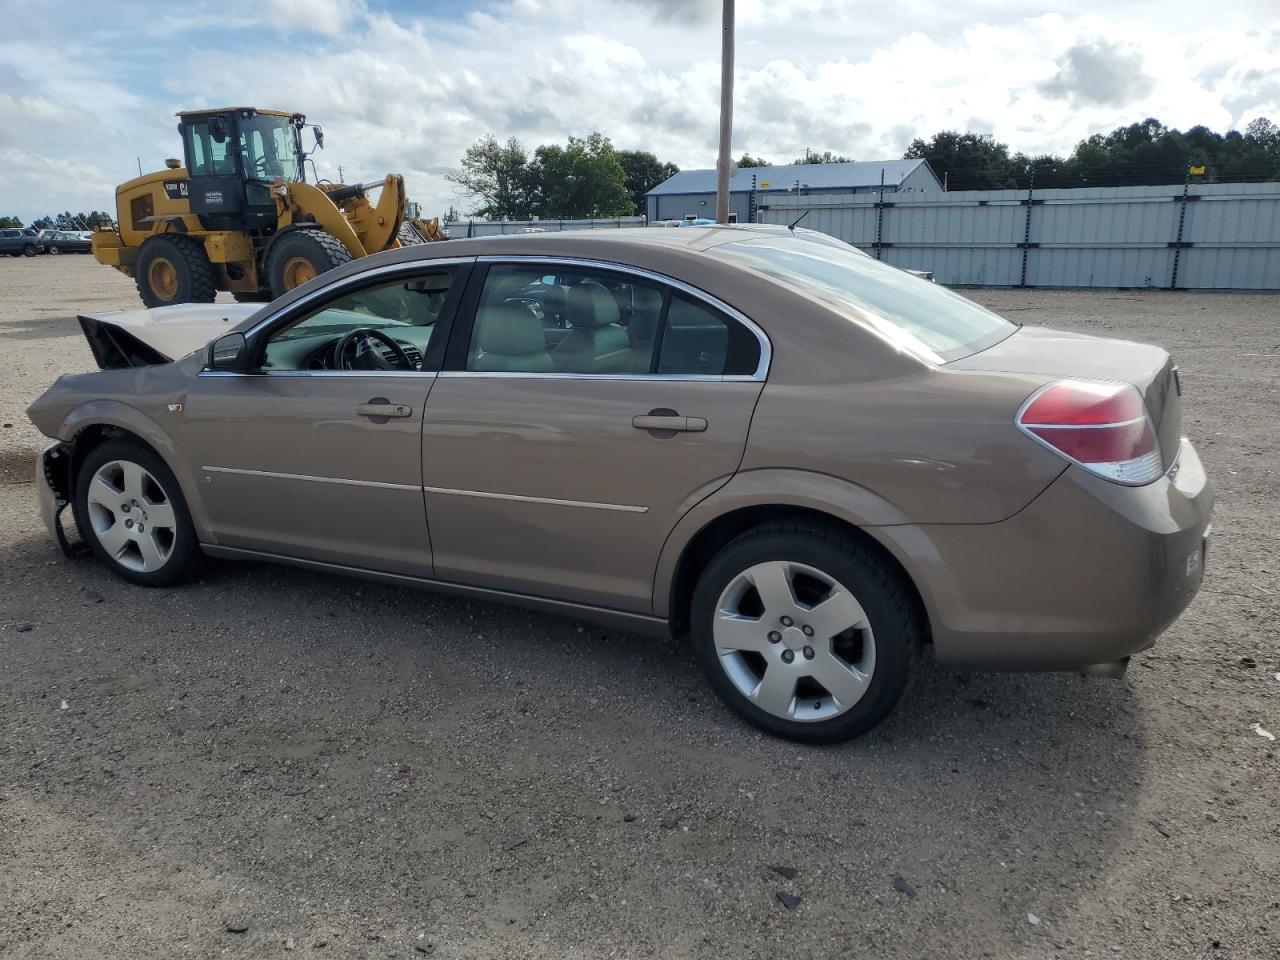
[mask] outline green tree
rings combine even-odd
[[[772,165],[771,162],[761,157],[754,157],[745,151],[737,162],[738,169],[747,168],[767,167]]]
[[[87,213],[83,212],[75,213],[68,211],[56,214],[40,217],[32,221],[31,226],[37,229],[54,229],[74,231],[88,231],[101,224],[113,224],[114,218],[109,214],[101,211],[93,210]]]
[[[835,154],[829,150],[818,152],[806,147],[804,155],[793,160],[793,164],[814,164],[851,162],[853,158],[845,155]]]
[[[492,134],[488,134],[469,147],[461,161],[461,168],[446,175],[446,179],[462,188],[476,203],[473,215],[489,219],[527,219],[533,211],[533,198],[537,191],[534,173],[524,146],[514,136],[501,144]]]
[[[678,173],[680,168],[673,163],[659,161],[653,152],[634,150],[620,150],[615,152],[624,172],[626,189],[631,198],[634,212],[638,213],[643,211],[645,194],[651,189]]]
[[[919,138],[913,140],[904,155],[904,159],[926,159],[939,179],[944,179],[949,190],[976,190],[1009,188],[1017,185],[1017,170],[1006,145],[997,141],[991,135],[942,131],[927,141]]]
[[[630,215],[635,208],[626,184],[626,175],[617,153],[608,139],[596,131],[585,138],[570,137],[566,146],[544,145],[536,149],[533,162],[535,181],[538,187],[534,209],[541,217],[563,219],[616,217]]]
[[[0,228],[7,228],[22,227],[23,225],[21,219],[15,216],[0,216]]]

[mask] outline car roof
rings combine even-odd
[[[829,235],[798,227],[793,230],[782,224],[709,224],[690,226],[677,230],[652,227],[585,229],[497,235],[457,239],[410,248],[429,258],[440,256],[483,256],[491,253],[483,247],[501,247],[493,253],[531,255],[556,255],[565,240],[596,240],[615,249],[632,245],[640,249],[659,247],[691,251],[703,251],[724,243],[785,237],[837,245],[853,250],[857,249]],[[519,250],[513,249],[513,242],[519,244]]]

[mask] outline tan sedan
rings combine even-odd
[[[918,650],[962,668],[1118,673],[1186,607],[1200,584],[1213,495],[1195,450],[1181,435],[1181,383],[1171,358],[1160,348],[1015,325],[957,295],[813,232],[748,227],[545,234],[434,243],[362,259],[326,274],[266,306],[195,305],[81,318],[102,371],[61,378],[28,412],[52,443],[36,470],[51,530],[65,543],[78,537],[121,576],[143,585],[173,584],[187,575],[198,555],[271,560],[530,605],[648,632],[687,634],[713,688],[742,717],[771,732],[808,741],[836,741],[870,729],[895,706]]]

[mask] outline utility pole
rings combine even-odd
[[[719,149],[717,168],[716,222],[722,224],[728,223],[729,205],[729,190],[731,174],[731,147],[733,100],[734,54],[734,0],[723,0],[722,41],[722,71]]]

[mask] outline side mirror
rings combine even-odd
[[[243,333],[227,333],[211,342],[208,348],[207,369],[237,371],[242,369],[248,355],[247,341]]]
[[[316,147],[323,148],[324,144],[324,134],[322,128],[317,125],[313,127],[313,131]]]

